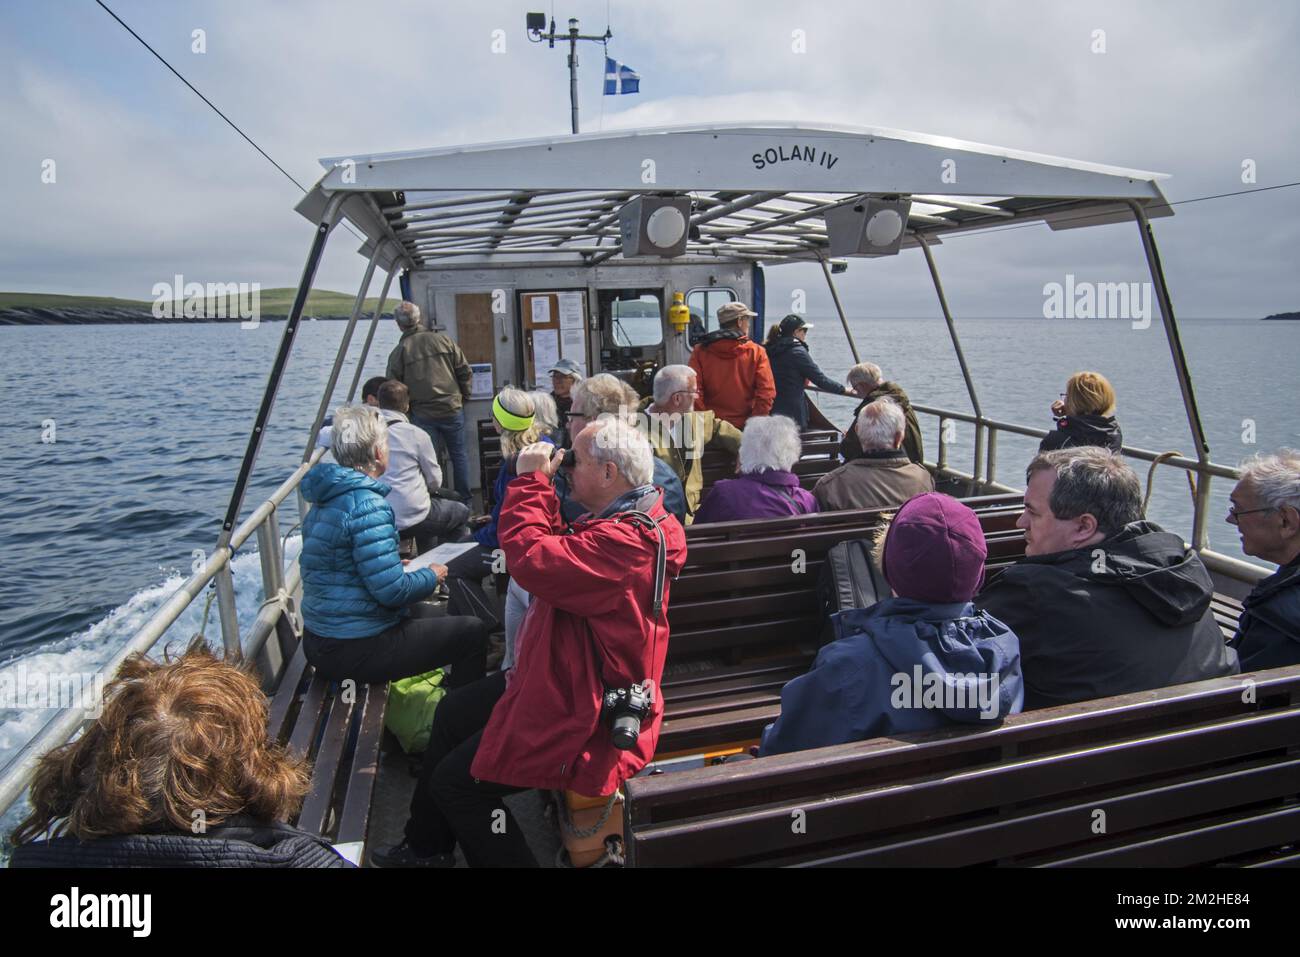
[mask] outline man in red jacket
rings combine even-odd
[[[575,437],[571,494],[591,511],[568,529],[550,481],[567,453],[544,444],[526,447],[516,460],[519,476],[507,486],[498,533],[510,575],[533,596],[518,634],[515,668],[451,692],[438,706],[402,845],[371,855],[378,866],[450,866],[458,842],[470,866],[534,866],[536,862],[502,797],[529,788],[569,789],[588,796],[609,795],[653,757],[664,709],[659,690],[668,641],[668,585],[685,563],[686,547],[683,528],[664,508],[652,481],[653,457],[645,437],[614,417],[601,417]],[[615,746],[602,704],[607,690],[653,687],[653,698],[630,747]]]
[[[748,338],[751,318],[757,315],[743,303],[731,302],[720,307],[717,314],[720,328],[698,340],[689,361],[690,367],[696,371],[700,392],[696,399],[696,410],[711,410],[720,418],[741,430],[749,417],[769,415],[776,396],[774,380],[766,351]]]

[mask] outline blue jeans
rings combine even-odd
[[[412,415],[411,421],[429,434],[436,447],[445,444],[452,468],[455,490],[468,505],[471,499],[471,490],[468,472],[468,457],[465,444],[465,433],[464,414],[462,410],[450,417],[442,418],[426,418]]]

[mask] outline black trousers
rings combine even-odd
[[[435,495],[431,497],[430,509],[426,517],[421,521],[400,531],[401,536],[413,535],[416,539],[417,553],[427,552],[442,542],[460,542],[469,540],[470,534],[468,527],[469,508],[461,502],[447,499]]]
[[[489,600],[482,586],[482,581],[493,570],[493,550],[481,544],[454,559],[447,565],[448,571],[446,582],[449,598],[447,608],[450,615],[473,615],[483,620],[491,631],[499,630],[503,624],[496,615],[494,605]]]
[[[420,674],[448,665],[453,668],[445,685],[450,689],[474,683],[483,677],[486,670],[487,628],[477,617],[404,618],[398,625],[370,638],[338,639],[320,636],[305,630],[303,639],[306,658],[322,676],[335,681],[350,679],[362,682],[389,681]]]
[[[537,863],[516,820],[502,801],[502,797],[528,789],[473,779],[470,769],[485,727],[495,705],[505,692],[505,675],[500,672],[449,693],[438,705],[420,778],[412,798],[405,836],[417,854],[451,853],[459,843],[470,867],[537,867]]]

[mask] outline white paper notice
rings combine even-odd
[[[463,543],[444,543],[427,552],[419,555],[402,567],[405,572],[410,573],[429,566],[434,563],[446,565],[451,561],[473,548],[477,547],[477,542],[472,541]]]
[[[566,292],[558,294],[559,306],[559,318],[561,329],[561,353],[563,357],[573,360],[578,364],[582,376],[586,378],[586,333],[583,309],[584,294],[580,292]]]
[[[562,329],[580,328],[584,325],[583,308],[583,302],[584,294],[580,292],[565,292],[558,294],[560,324]]]
[[[535,329],[533,331],[533,345],[535,376],[534,380],[540,387],[549,382],[548,370],[553,366],[560,357],[559,348],[559,335],[558,330],[550,329]]]
[[[531,299],[531,307],[532,321],[534,325],[545,325],[551,323],[551,318],[550,301],[548,296],[536,296]]]
[[[485,399],[490,398],[494,395],[493,380],[493,367],[491,363],[472,363],[470,367],[472,372],[471,399]]]

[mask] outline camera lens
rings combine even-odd
[[[627,750],[635,747],[639,735],[640,719],[631,715],[622,715],[614,720],[612,730],[612,742],[616,748]]]

